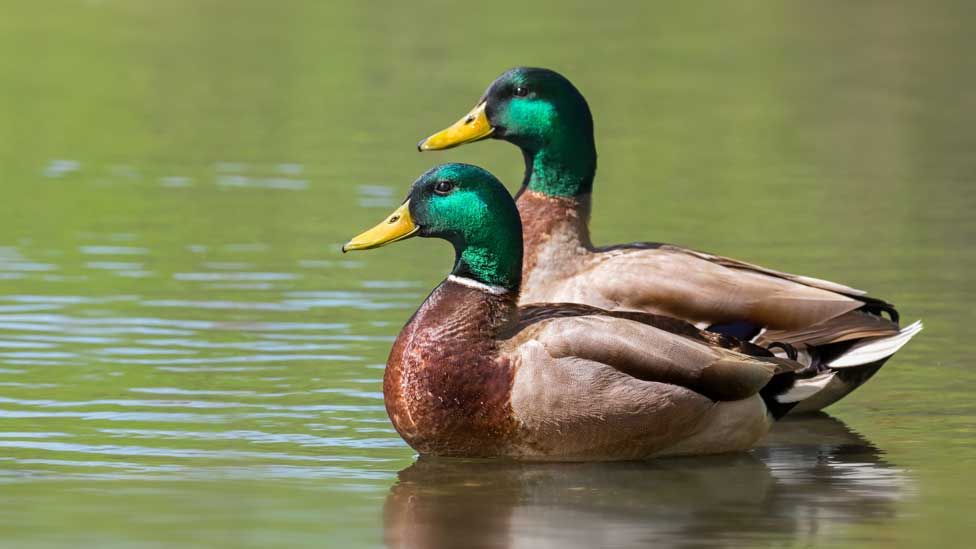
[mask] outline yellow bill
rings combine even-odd
[[[489,121],[485,112],[486,102],[482,101],[467,114],[451,126],[430,136],[418,144],[418,150],[422,151],[433,150],[442,150],[489,137],[494,130]]]
[[[418,231],[419,227],[413,223],[409,211],[409,199],[381,223],[353,238],[342,247],[343,252],[358,250],[363,250],[375,248],[410,237]]]

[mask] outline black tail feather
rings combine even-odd
[[[759,393],[765,404],[767,409],[774,419],[780,419],[796,406],[797,402],[784,403],[777,400],[777,397],[792,388],[798,377],[794,372],[785,372],[774,376],[766,386],[761,389]]]

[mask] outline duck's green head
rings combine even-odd
[[[456,252],[456,261],[452,274],[472,279],[488,285],[501,287],[511,291],[518,291],[521,276],[522,258],[521,221],[513,200],[506,189],[492,174],[478,167],[465,164],[445,164],[433,168],[422,175],[414,182],[404,203],[382,222],[375,227],[357,236],[343,246],[343,251],[370,249],[415,236],[440,238],[451,242]]]
[[[504,73],[493,82],[472,110],[450,127],[432,135],[418,144],[420,151],[445,149],[491,137],[511,142],[523,150],[527,164],[526,185],[531,189],[557,196],[572,196],[590,192],[596,164],[592,117],[586,100],[570,81],[557,72],[542,68],[518,67]]]

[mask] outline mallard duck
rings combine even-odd
[[[508,71],[493,81],[474,108],[456,123],[418,143],[419,151],[438,150],[488,138],[505,140],[521,148],[527,169],[516,201],[523,220],[525,251],[521,302],[576,302],[611,310],[641,311],[678,317],[705,329],[768,346],[779,341],[778,354],[785,355],[791,346],[807,366],[816,370],[843,369],[819,395],[794,408],[794,413],[818,410],[836,401],[866,381],[923,327],[917,322],[900,329],[898,311],[890,304],[851,287],[819,279],[785,273],[745,262],[669,244],[643,242],[594,248],[588,231],[592,188],[597,162],[592,117],[585,98],[568,79],[549,69],[519,67]]]
[[[746,449],[765,434],[775,416],[781,415],[809,392],[796,374],[803,366],[731,337],[702,331],[682,321],[644,313],[615,313],[579,304],[542,304],[518,308],[523,254],[521,220],[512,197],[498,180],[481,168],[462,164],[447,164],[431,169],[416,180],[403,204],[378,225],[345,243],[343,251],[370,249],[415,236],[445,239],[455,247],[455,264],[449,276],[433,290],[396,338],[385,371],[383,391],[387,412],[400,435],[421,454],[476,457],[499,456],[531,460],[620,460],[666,455],[718,453]]]

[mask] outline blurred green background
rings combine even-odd
[[[971,2],[755,2],[733,3],[456,2],[174,1],[107,0],[7,2],[0,9],[0,500],[0,545],[129,547],[464,546],[732,545],[737,546],[967,546],[975,455],[973,387],[976,380],[966,346],[973,338],[976,135]],[[442,153],[417,154],[414,143],[465,114],[494,76],[515,65],[547,66],[565,74],[581,89],[593,109],[600,157],[592,229],[597,244],[642,240],[672,242],[853,285],[898,304],[904,320],[923,319],[927,328],[866,386],[819,419],[790,425],[750,456],[623,466],[503,467],[497,464],[419,464],[385,419],[380,382],[388,347],[404,321],[451,266],[448,246],[418,239],[372,253],[342,257],[339,244],[389,213],[416,176],[437,162],[462,161],[483,165],[515,189],[524,170],[516,148],[492,141]]]

